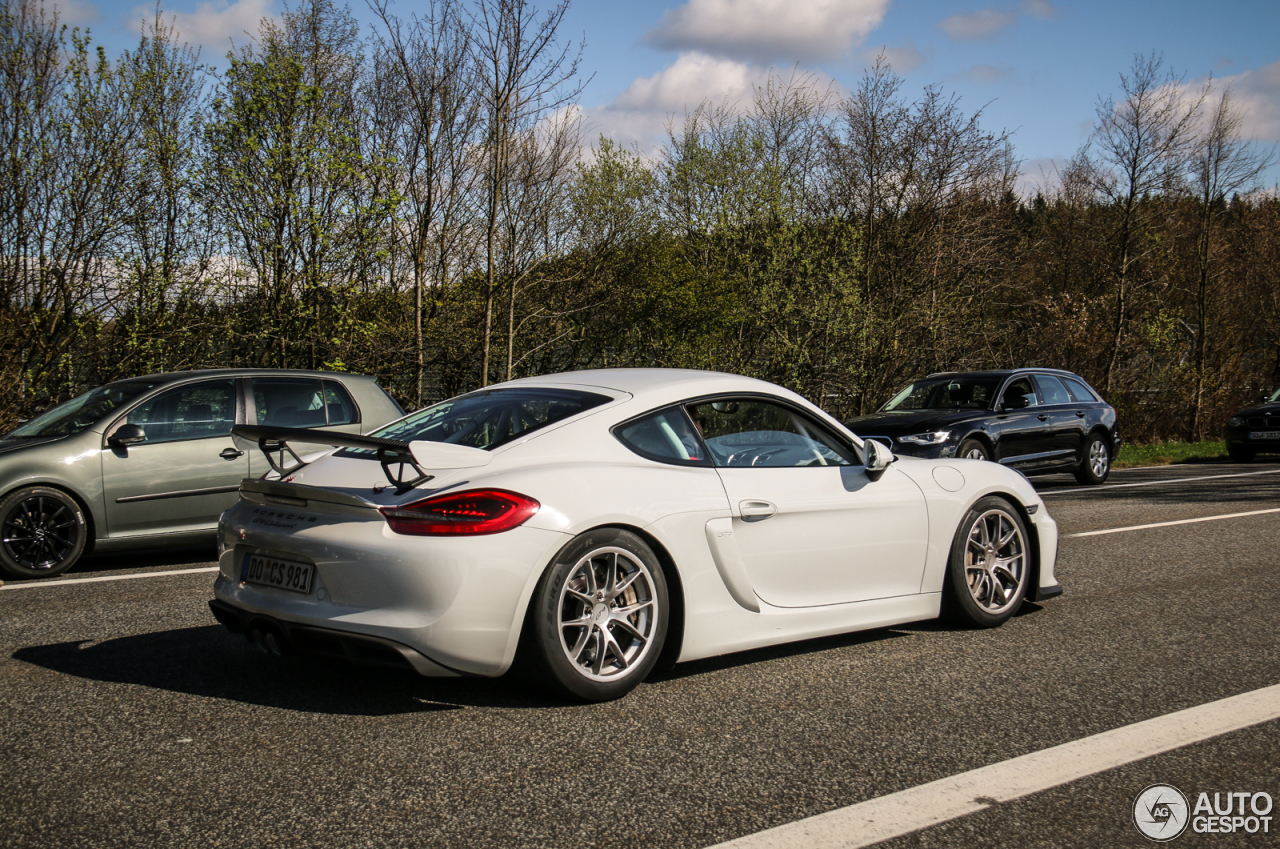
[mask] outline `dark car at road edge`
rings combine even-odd
[[[1250,462],[1258,453],[1280,453],[1280,387],[1260,398],[1263,402],[1260,406],[1239,411],[1230,417],[1224,429],[1224,438],[1229,456],[1236,462]]]

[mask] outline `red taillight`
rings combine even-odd
[[[541,506],[538,501],[523,495],[505,490],[487,489],[466,491],[437,496],[397,507],[380,508],[392,531],[399,534],[416,535],[478,535],[502,532],[517,527],[536,513]]]

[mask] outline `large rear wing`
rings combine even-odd
[[[256,445],[262,452],[273,470],[283,479],[307,465],[290,445],[290,441],[374,451],[390,484],[395,486],[397,496],[434,477],[423,469],[409,442],[362,435],[306,428],[275,427],[262,425],[237,425],[231,428],[232,436]]]

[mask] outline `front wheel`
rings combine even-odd
[[[3,532],[0,536],[0,572],[10,579],[26,579],[56,576],[68,570],[78,561],[87,544],[87,524],[81,507],[64,492],[50,487],[33,486],[16,490],[0,501],[0,524]]]
[[[968,512],[957,530],[947,567],[944,597],[948,617],[957,624],[985,628],[998,626],[1012,616],[1026,596],[1031,568],[1027,531],[1019,514],[1007,501],[998,497],[986,497],[978,501]]]
[[[987,449],[983,443],[975,439],[966,439],[959,444],[956,456],[960,458],[980,460],[990,460],[990,455]]]
[[[648,545],[635,534],[621,529],[604,528],[583,533],[564,548],[538,584],[533,600],[531,655],[541,683],[565,695],[592,701],[605,701],[623,697],[646,678],[656,664],[664,642],[669,614],[667,587],[661,565]]]
[[[1089,436],[1085,446],[1085,454],[1084,459],[1074,472],[1077,481],[1086,485],[1097,485],[1103,483],[1109,475],[1110,467],[1110,453],[1105,441],[1101,435],[1096,433]]]

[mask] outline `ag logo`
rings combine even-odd
[[[1165,784],[1154,784],[1144,789],[1133,802],[1133,819],[1137,828],[1145,837],[1158,842],[1168,842],[1178,837],[1186,830],[1189,820],[1189,806],[1186,796],[1175,787]]]

